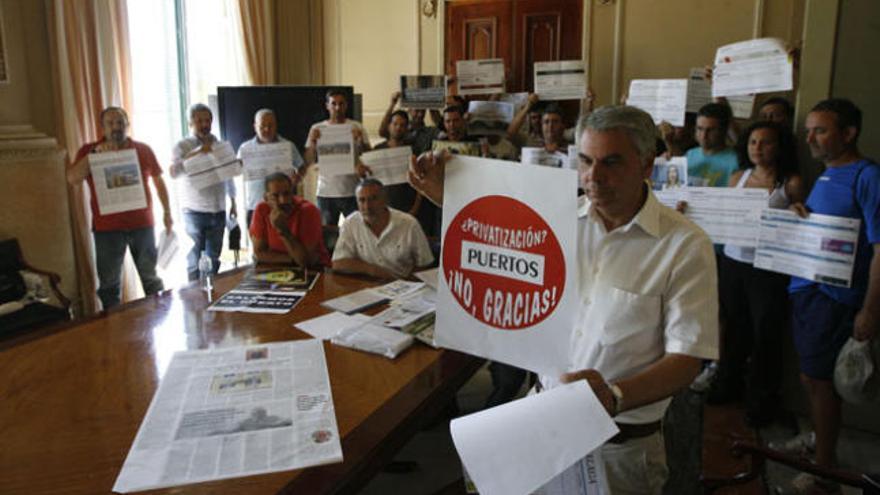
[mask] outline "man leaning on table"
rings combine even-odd
[[[329,254],[324,244],[320,212],[315,205],[294,194],[292,179],[287,175],[278,171],[265,178],[265,200],[256,205],[249,232],[252,240],[256,261],[266,263],[293,263],[302,267],[318,267],[329,266],[330,262]]]
[[[145,294],[150,295],[163,290],[163,283],[156,273],[157,252],[154,231],[154,221],[152,209],[152,197],[147,186],[147,177],[151,178],[164,212],[163,220],[166,228],[170,231],[173,224],[166,185],[161,177],[162,171],[149,145],[132,140],[127,134],[129,123],[127,114],[124,109],[112,106],[104,109],[100,116],[103,134],[102,140],[83,145],[78,152],[73,163],[67,172],[67,180],[74,185],[86,180],[91,194],[92,227],[95,246],[95,257],[99,283],[97,293],[105,310],[120,304],[121,292],[120,277],[126,248],[130,249]],[[137,154],[147,203],[145,208],[104,215],[100,213],[93,177],[90,172],[88,156],[95,153],[119,151],[133,148]]]
[[[661,421],[673,394],[687,386],[699,372],[701,360],[718,358],[718,312],[715,261],[711,243],[705,233],[681,215],[659,203],[646,183],[653,169],[656,131],[651,116],[641,110],[625,106],[600,108],[581,121],[579,176],[589,201],[579,212],[577,243],[578,251],[579,303],[568,368],[572,371],[559,377],[541,376],[539,389],[584,379],[620,427],[620,432],[600,449],[611,494],[660,494],[668,473]],[[410,173],[411,184],[434,201],[442,199],[441,161],[424,155]]]
[[[416,269],[426,267],[435,261],[426,237],[417,220],[410,214],[388,207],[386,194],[382,182],[376,179],[369,178],[361,181],[356,190],[358,210],[347,217],[342,226],[341,233],[333,252],[333,267],[336,271],[365,274],[379,278],[406,278]]]

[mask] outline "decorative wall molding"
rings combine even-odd
[[[66,153],[58,145],[56,139],[37,131],[31,125],[9,125],[0,127],[0,163],[10,163],[26,161],[49,159],[56,159],[59,154]]]

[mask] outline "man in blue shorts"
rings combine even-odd
[[[850,101],[843,99],[829,99],[818,103],[806,118],[807,141],[813,158],[821,160],[825,166],[805,204],[796,203],[791,207],[803,217],[813,213],[861,219],[861,225],[851,286],[846,288],[793,277],[789,289],[792,301],[792,321],[794,341],[799,358],[801,378],[808,395],[815,432],[815,463],[821,466],[832,467],[836,464],[835,453],[841,418],[841,398],[834,390],[833,375],[837,354],[850,336],[861,341],[876,338],[880,324],[880,258],[877,254],[880,246],[880,166],[861,155],[856,146],[862,120],[861,111]],[[802,475],[792,484],[806,493],[833,493],[838,489],[833,483]]]

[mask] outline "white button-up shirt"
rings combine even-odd
[[[354,212],[345,219],[333,255],[333,260],[348,259],[357,259],[389,270],[396,276],[400,277],[410,274],[414,268],[425,266],[433,262],[434,258],[426,237],[417,220],[408,214],[389,207],[390,221],[378,238],[365,222],[360,212]]]
[[[632,376],[672,352],[707,359],[718,359],[718,303],[715,260],[711,242],[701,229],[678,213],[660,204],[649,190],[645,204],[628,224],[608,232],[594,208],[588,202],[579,210],[578,237],[579,302],[577,320],[573,334],[569,370],[597,369],[608,382]],[[666,399],[621,413],[614,419],[622,423],[641,424],[661,420],[671,399]],[[552,388],[557,382],[557,377],[544,376],[541,384]]]

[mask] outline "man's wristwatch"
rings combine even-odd
[[[613,403],[613,409],[612,416],[615,416],[620,413],[623,401],[623,393],[619,386],[613,383],[608,383],[608,386],[612,394],[614,402]]]

